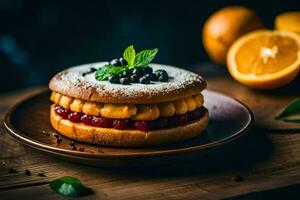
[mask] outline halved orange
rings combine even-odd
[[[280,87],[288,84],[298,75],[300,67],[300,35],[292,32],[280,30],[273,31],[265,30],[259,30],[247,34],[236,40],[230,48],[227,57],[227,66],[230,73],[235,79],[244,84],[254,88],[265,89],[270,89]]]

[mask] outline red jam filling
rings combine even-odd
[[[205,107],[200,107],[193,111],[180,115],[176,115],[171,117],[165,118],[159,118],[155,120],[151,121],[137,121],[129,119],[130,118],[124,119],[116,119],[108,118],[101,116],[95,116],[89,115],[82,113],[69,111],[55,104],[55,112],[63,118],[63,119],[67,119],[74,123],[83,123],[87,125],[105,128],[112,128],[120,130],[134,129],[137,130],[146,131],[165,128],[174,127],[186,124],[190,122],[198,120],[206,114],[207,110]]]

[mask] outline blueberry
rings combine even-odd
[[[132,73],[137,75],[138,77],[142,77],[144,74],[143,70],[138,68],[136,69],[134,69]]]
[[[169,77],[168,76],[167,72],[164,70],[160,69],[155,71],[155,75],[157,76],[159,81],[162,82],[168,82]]]
[[[130,84],[129,78],[125,77],[126,78],[121,78],[120,81],[121,84],[126,85]]]
[[[119,59],[114,59],[110,61],[109,64],[116,66],[122,66],[122,64]]]
[[[119,60],[122,66],[127,65],[129,63],[123,58],[119,58]]]
[[[112,83],[116,83],[116,84],[120,83],[120,78],[117,76],[110,76],[108,79],[109,82]]]
[[[141,84],[150,84],[150,78],[146,76],[144,76],[140,78],[139,81]]]
[[[156,74],[152,73],[150,73],[145,76],[149,77],[151,81],[158,81],[158,76],[157,78]]]
[[[74,141],[70,141],[69,144],[71,146],[75,146],[75,142]]]
[[[123,77],[129,77],[132,73],[133,70],[131,69],[124,71],[122,74]]]
[[[158,78],[159,81],[162,82],[168,82],[169,77],[168,76],[167,74],[161,74]]]
[[[82,76],[87,76],[85,75],[90,74],[96,71],[97,69],[92,67],[92,69],[91,67],[89,71],[83,73]]]
[[[155,70],[154,74],[158,77],[162,74],[162,71],[160,70]]]
[[[130,77],[130,81],[133,83],[138,83],[139,82],[139,78],[136,74],[132,74]]]
[[[153,72],[153,69],[151,67],[147,66],[148,67],[143,68],[143,70],[145,74],[149,74]]]
[[[158,77],[163,74],[166,75],[168,75],[166,71],[164,70],[158,69],[160,70],[157,70],[154,72],[156,75]]]

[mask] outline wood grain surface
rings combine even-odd
[[[297,87],[292,85],[287,89],[266,92],[249,89],[235,82],[226,75],[210,77],[208,73],[208,88],[225,93],[243,102],[253,110],[256,121],[256,127],[248,137],[223,149],[208,154],[195,162],[188,162],[181,165],[144,168],[96,168],[64,161],[24,146],[16,141],[6,133],[1,123],[0,128],[0,199],[65,199],[51,191],[47,183],[54,179],[65,175],[76,176],[87,186],[93,190],[93,194],[79,199],[164,199],[262,199],[280,197],[283,193],[286,200],[293,195],[299,195],[300,175],[300,125],[282,123],[273,120],[274,116],[290,101],[298,95],[298,90],[291,90],[290,88]],[[39,91],[39,87],[0,95],[0,114],[1,120],[6,109],[25,95]],[[32,174],[25,173],[27,168]]]

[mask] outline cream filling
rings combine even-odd
[[[170,117],[176,114],[184,114],[187,112],[195,110],[197,108],[202,106],[204,102],[203,95],[201,94],[191,96],[187,98],[177,100],[169,102],[158,103],[150,104],[121,104],[101,103],[86,101],[79,99],[71,97],[66,96],[56,92],[52,92],[50,99],[51,101],[65,109],[68,109],[74,112],[82,112],[89,115],[99,116],[99,115],[110,118],[130,118],[136,120],[154,120],[160,117]]]

